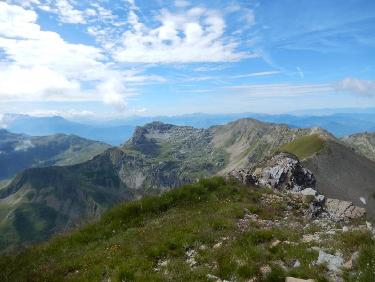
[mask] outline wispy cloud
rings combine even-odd
[[[255,72],[247,74],[232,76],[232,78],[243,78],[250,77],[267,76],[272,75],[279,74],[282,72],[280,71],[265,71],[261,72]]]
[[[300,67],[296,67],[296,69],[301,79],[305,78],[304,77],[304,73]]]
[[[294,84],[284,83],[280,84],[260,84],[246,85],[230,86],[225,88],[236,93],[240,93],[249,97],[257,97],[261,98],[268,97],[290,97],[299,96],[316,95],[333,93],[334,89],[333,85],[328,83],[306,84]]]
[[[335,87],[336,91],[356,95],[367,97],[375,97],[375,81],[359,79],[359,78],[352,77],[348,77],[336,83]]]

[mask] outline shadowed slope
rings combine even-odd
[[[360,155],[344,145],[333,141],[328,140],[325,144],[324,148],[317,154],[307,159],[302,163],[313,172],[317,180],[317,187],[319,191],[328,197],[351,201],[360,206],[366,207],[370,217],[375,220],[375,163]],[[365,206],[360,199],[361,197],[367,201]]]

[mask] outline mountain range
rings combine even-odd
[[[117,203],[156,194],[189,183],[194,183],[199,179],[217,174],[225,175],[232,170],[256,165],[261,160],[270,156],[278,151],[286,151],[297,155],[307,167],[318,176],[317,188],[329,196],[340,199],[353,201],[357,205],[367,207],[370,218],[374,216],[374,201],[375,163],[357,152],[361,150],[356,143],[347,138],[340,140],[325,130],[318,128],[305,129],[293,128],[286,125],[261,122],[253,119],[240,119],[224,125],[213,126],[206,129],[153,122],[141,127],[137,127],[132,137],[120,147],[113,147],[85,162],[63,167],[58,166],[35,168],[29,168],[19,174],[8,184],[0,189],[0,235],[0,248],[5,248],[46,239],[53,234],[63,232],[99,217],[107,209]]]
[[[59,116],[45,117],[35,117],[26,115],[10,114],[5,114],[1,119],[0,123],[12,132],[37,136],[61,133],[78,135],[82,137],[94,140],[98,140],[116,146],[122,144],[132,136],[136,126],[142,126],[155,120],[166,123],[183,126],[191,126],[197,128],[208,128],[215,125],[220,125],[243,118],[253,118],[264,122],[281,123],[286,124],[292,127],[300,128],[319,127],[329,131],[338,138],[349,135],[358,133],[375,131],[375,110],[371,109],[364,110],[354,109],[343,109],[342,113],[328,109],[324,111],[311,111],[299,112],[288,114],[260,114],[254,113],[222,114],[208,114],[200,113],[176,116],[154,116],[144,117],[136,116],[100,122],[81,118],[80,122],[67,120]]]
[[[119,145],[131,136],[134,130],[134,126],[130,125],[121,125],[115,126],[107,124],[108,125],[93,125],[74,122],[63,118],[59,116],[43,117],[36,117],[27,115],[11,114],[5,114],[2,118],[1,122],[6,129],[12,132],[34,136],[41,136],[57,134],[79,135],[84,138],[101,141],[102,142],[113,145]]]

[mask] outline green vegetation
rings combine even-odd
[[[294,228],[287,224],[283,227],[272,226],[267,229],[256,223],[251,223],[246,230],[239,232],[238,223],[247,211],[255,214],[262,220],[282,220],[287,207],[281,204],[265,205],[261,203],[263,198],[276,192],[263,189],[245,187],[231,181],[226,181],[219,177],[214,177],[164,193],[160,196],[149,197],[119,205],[106,212],[99,222],[91,224],[69,235],[56,237],[46,244],[32,247],[14,256],[5,256],[0,258],[0,281],[101,281],[110,279],[112,281],[209,281],[208,274],[228,280],[245,281],[254,277],[266,281],[283,281],[287,275],[304,278],[314,278],[318,281],[327,281],[324,275],[324,267],[313,264],[319,254],[311,249],[311,245],[299,241],[303,233],[303,228]],[[361,262],[368,256],[375,256],[375,246],[372,239],[365,236],[348,233],[339,248],[355,249],[356,244],[369,246],[360,254],[359,267],[363,277],[371,277],[368,271],[369,266]],[[298,243],[271,245],[275,240],[296,242]],[[271,271],[262,276],[261,269],[264,265],[268,265]],[[195,253],[193,266],[189,264],[189,251]],[[301,217],[297,210],[294,219],[297,223]],[[300,261],[300,266],[292,268],[295,259]],[[281,260],[287,267],[279,266]]]
[[[301,160],[305,159],[305,158],[309,157],[323,149],[324,145],[324,140],[317,134],[311,134],[313,135],[308,135],[302,136],[298,138],[293,141],[282,146],[278,151],[285,152],[287,152],[295,155]]]

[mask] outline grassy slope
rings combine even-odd
[[[312,263],[318,256],[317,252],[310,249],[311,245],[299,242],[304,229],[289,227],[265,229],[253,223],[246,232],[238,232],[237,221],[244,216],[245,209],[257,214],[263,219],[282,219],[286,207],[282,204],[262,205],[261,199],[265,194],[270,195],[271,191],[242,187],[235,183],[226,182],[221,178],[212,178],[165,193],[159,197],[150,197],[120,205],[108,211],[98,223],[90,225],[68,236],[57,237],[48,243],[31,248],[15,257],[0,257],[0,281],[105,281],[190,281],[209,281],[206,274],[212,274],[224,279],[232,279],[243,281],[255,276],[260,277],[260,267],[265,264],[271,265],[272,271],[264,280],[269,281],[284,281],[286,274],[304,278],[315,278],[319,281],[325,281],[323,268]],[[369,259],[375,255],[375,244],[366,234],[348,232],[333,242],[339,249],[349,253],[360,246],[363,250],[360,256],[358,281],[374,278],[375,261]],[[186,250],[197,250],[197,266],[191,268],[186,262]],[[282,259],[288,266],[293,265],[295,258],[301,262],[301,266],[284,271],[275,262]],[[296,242],[296,244],[281,244],[273,248],[269,245],[275,239]],[[160,261],[169,261],[158,271],[154,270]],[[301,215],[296,211],[294,221],[302,220]],[[220,248],[211,247],[219,241],[223,242]]]
[[[279,151],[286,152],[296,155],[300,160],[302,160],[320,151],[324,146],[324,142],[318,134],[311,134],[313,135],[308,135],[300,137],[293,141],[282,146],[279,150]]]

